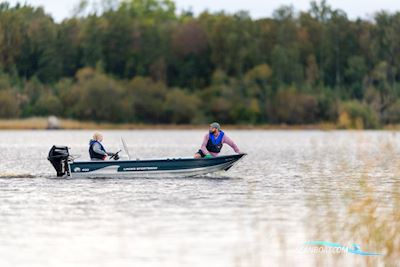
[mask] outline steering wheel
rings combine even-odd
[[[115,153],[115,154],[110,157],[110,160],[115,159],[113,160],[118,160],[119,158],[119,153],[123,150],[119,150],[119,151]]]

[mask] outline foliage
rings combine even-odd
[[[19,114],[18,100],[16,95],[14,91],[9,89],[7,90],[1,90],[0,93],[0,118],[13,118],[18,116]]]
[[[226,123],[274,123],[303,124],[327,122],[337,122],[343,127],[378,127],[386,123],[399,123],[400,63],[400,13],[382,12],[375,14],[374,20],[350,20],[342,10],[333,9],[326,1],[312,2],[308,12],[297,12],[290,6],[283,6],[275,11],[272,18],[252,19],[246,11],[233,14],[204,12],[197,16],[187,12],[178,13],[172,0],[127,0],[123,1],[104,1],[101,9],[88,10],[84,0],[73,16],[57,24],[42,8],[18,4],[13,6],[6,2],[0,3],[0,93],[2,106],[0,112],[1,117],[56,115],[78,119],[117,122],[163,123],[202,123],[212,119]]]
[[[345,128],[354,128],[358,129],[369,128],[375,128],[379,126],[379,121],[376,112],[366,105],[360,103],[356,101],[350,101],[342,103],[339,119],[339,125]]]

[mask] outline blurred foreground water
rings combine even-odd
[[[226,131],[249,156],[228,172],[199,178],[152,179],[57,179],[51,166],[46,159],[48,150],[53,144],[66,145],[72,148],[72,153],[87,159],[87,145],[92,133],[88,131],[1,131],[0,136],[0,217],[0,266],[296,266],[400,266],[400,165],[398,159],[400,152],[400,137],[393,132],[287,131]],[[134,158],[190,157],[199,147],[205,132],[197,131],[104,131],[104,143],[109,150],[120,149],[120,136],[124,137]],[[377,256],[365,256],[349,253],[325,253],[306,250],[305,243],[310,241],[334,242],[347,246],[358,245],[362,251],[381,253]],[[224,146],[224,155],[232,151]]]

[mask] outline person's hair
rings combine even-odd
[[[102,138],[102,134],[98,132],[95,132],[93,135],[93,140],[96,140],[97,141]]]

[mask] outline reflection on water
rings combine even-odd
[[[46,159],[48,151],[52,144],[67,145],[72,148],[72,153],[87,157],[87,144],[92,132],[82,131],[15,131],[0,132],[0,147],[3,156],[0,165],[0,265],[37,266],[175,266],[268,266],[272,265],[291,266],[367,265],[371,266],[382,265],[395,266],[400,250],[400,219],[399,164],[396,159],[400,149],[399,137],[391,132],[245,131],[226,131],[249,156],[227,173],[188,179],[57,179],[51,166]],[[127,142],[132,155],[136,158],[173,157],[192,156],[200,144],[204,133],[199,131],[112,131],[104,133],[107,148],[118,151],[121,135]],[[300,249],[306,241],[322,240],[346,245],[359,244],[362,250],[380,252],[384,256],[368,257],[350,254],[318,254],[305,252]],[[224,148],[225,155],[231,151]]]

